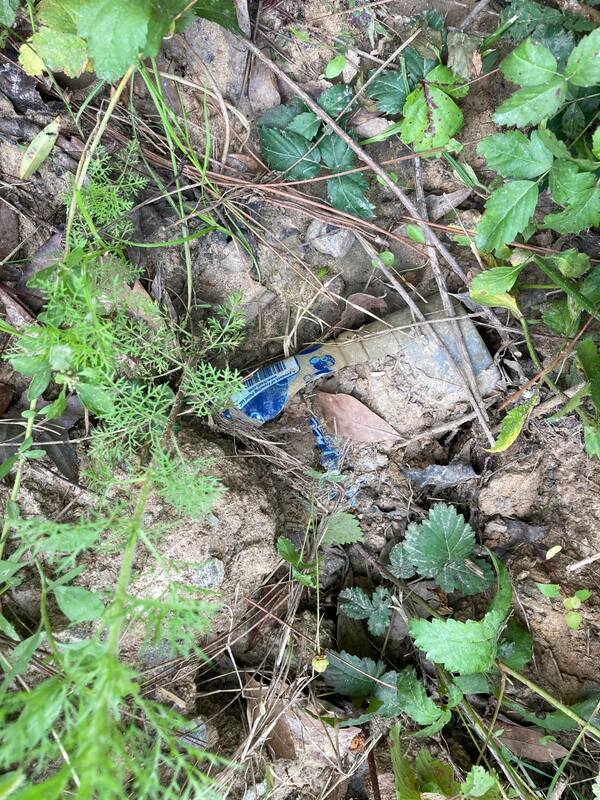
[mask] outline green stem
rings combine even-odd
[[[541,687],[520,673],[514,670],[502,662],[497,662],[498,668],[504,673],[514,678],[527,687],[555,708],[570,718],[582,727],[586,728],[599,742],[600,740],[600,728],[583,719],[578,714],[555,698]]]
[[[14,481],[10,496],[10,503],[16,502],[22,479],[24,466],[27,459],[26,453],[21,453]],[[25,429],[24,440],[27,440],[32,434],[35,418],[35,410],[37,403],[37,398],[30,402],[29,411],[29,415]],[[0,559],[2,559],[5,545],[7,540],[10,526],[10,516],[6,513],[0,536]]]
[[[551,782],[546,795],[547,800],[552,800],[555,787],[564,771],[572,756],[582,740],[589,728],[590,723],[588,722],[580,731],[573,743],[570,749],[561,762]],[[595,708],[590,718],[593,719],[600,709],[600,703],[598,703]]]

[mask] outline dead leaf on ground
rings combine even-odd
[[[384,314],[387,310],[387,304],[384,298],[380,297],[376,297],[365,293],[356,293],[350,295],[346,300],[346,306],[340,319],[339,326],[346,328],[355,328],[364,322],[365,315],[372,318],[373,313],[379,313]],[[371,312],[371,314],[365,314],[365,312]]]
[[[251,155],[239,153],[232,153],[227,156],[226,165],[239,172],[247,172],[253,174],[257,174],[265,169],[258,159]]]
[[[354,441],[363,442],[375,442],[399,438],[399,434],[386,422],[361,402],[349,394],[330,394],[323,392],[315,392],[315,401],[319,412],[332,432],[337,435],[346,437]]]
[[[388,120],[382,117],[376,112],[364,109],[360,109],[351,117],[351,124],[358,134],[363,137],[368,138],[379,134],[386,130],[391,124]]]
[[[569,750],[555,742],[540,743],[540,739],[546,734],[538,728],[521,726],[499,719],[494,730],[503,732],[496,738],[511,752],[519,757],[542,763],[552,762],[567,755]]]

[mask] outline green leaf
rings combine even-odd
[[[0,480],[3,480],[10,472],[13,467],[17,461],[19,457],[17,454],[15,454],[0,462]]]
[[[89,54],[93,60],[95,70],[99,77],[111,81],[121,76],[130,66],[136,62],[139,54],[144,50],[149,32],[150,13],[149,4],[143,0],[130,0],[126,3],[116,3],[112,0],[86,0],[81,7],[78,23],[78,34],[88,40]]]
[[[377,713],[384,718],[397,718],[401,713],[401,708],[398,701],[398,694],[396,686],[398,677],[397,671],[389,671],[380,676],[381,683],[378,683],[374,686],[373,691],[374,699],[380,704]]]
[[[425,245],[427,242],[425,235],[423,231],[419,226],[412,224],[406,224],[406,233],[409,238],[416,242],[420,244]]]
[[[343,55],[338,55],[329,61],[325,68],[324,74],[325,78],[330,79],[338,77],[343,71],[346,65],[346,57]]]
[[[592,380],[600,371],[600,356],[597,345],[591,336],[587,336],[577,343],[576,348],[577,359],[585,376],[588,381]]]
[[[593,85],[600,82],[600,28],[597,28],[581,40],[572,52],[568,60],[565,71],[565,77],[570,81],[576,85],[585,87]]]
[[[339,595],[340,607],[344,614],[350,618],[359,620],[368,619],[373,609],[373,605],[370,598],[362,588],[356,586],[347,588],[341,591]]]
[[[41,25],[43,25],[56,31],[60,31],[64,33],[77,33],[77,22],[81,3],[80,0],[40,0],[37,9],[37,17]]]
[[[114,404],[111,394],[104,388],[92,384],[80,383],[76,385],[76,391],[79,398],[85,407],[93,413],[99,416],[109,415],[114,409]]]
[[[0,24],[9,28],[13,25],[16,17],[16,13],[20,5],[20,0],[0,0]]]
[[[21,562],[17,561],[5,560],[0,560],[0,581],[7,581],[21,569],[26,565]]]
[[[475,242],[478,248],[483,251],[492,251],[506,243],[512,242],[518,234],[524,230],[530,221],[534,213],[538,198],[538,185],[534,181],[518,180],[507,183],[492,193],[485,204],[485,212],[477,227]]]
[[[353,99],[353,92],[350,86],[342,84],[338,84],[327,89],[320,95],[317,101],[321,107],[331,118],[336,119]]]
[[[62,71],[68,76],[74,78],[82,74],[86,67],[88,59],[87,43],[82,38],[74,33],[64,32],[46,27],[40,27],[28,41],[27,45],[32,49],[48,71]]]
[[[40,410],[40,415],[44,416],[47,420],[56,419],[62,415],[66,407],[67,402],[64,390],[54,401]]]
[[[567,611],[564,616],[565,621],[568,627],[573,630],[578,630],[580,627],[582,622],[583,616],[581,612],[573,611]]]
[[[596,183],[596,176],[590,172],[580,172],[576,164],[571,160],[558,159],[554,164],[549,174],[549,188],[552,199],[561,206],[572,205],[582,200]]]
[[[470,290],[470,298],[476,303],[490,307],[500,307],[508,309],[513,315],[519,319],[523,316],[514,297],[507,293],[490,294],[483,290]]]
[[[408,86],[401,71],[394,71],[386,70],[379,74],[368,87],[366,92],[368,97],[377,101],[377,106],[380,111],[385,114],[394,115],[401,113],[408,94]]]
[[[527,628],[518,621],[515,617],[511,617],[508,622],[502,634],[498,647],[498,659],[514,670],[522,672],[526,666],[531,661],[533,654],[533,639]]]
[[[377,683],[373,678],[380,679],[385,671],[385,665],[381,662],[375,662],[369,658],[360,658],[342,651],[339,655],[333,652],[329,654],[329,666],[324,674],[325,683],[339,693],[354,698],[363,698],[372,694]]]
[[[596,128],[596,129],[592,137],[592,152],[595,157],[600,161],[600,126]]]
[[[587,456],[594,457],[600,459],[600,429],[591,425],[584,424],[584,446]]]
[[[60,127],[60,120],[56,119],[44,127],[32,140],[22,157],[20,167],[20,178],[24,180],[32,176],[48,157],[57,139]]]
[[[294,120],[298,116],[306,111],[306,105],[296,98],[286,104],[281,104],[268,109],[261,113],[257,119],[257,127],[277,128],[282,130],[288,127]]]
[[[423,86],[418,87],[407,97],[403,110],[404,117],[401,128],[401,139],[406,144],[412,144],[416,151],[440,147],[446,145],[462,126],[463,118],[462,112],[455,102],[446,92],[431,83],[427,88],[427,94]]]
[[[101,617],[104,612],[104,605],[97,594],[79,586],[56,586],[53,591],[58,605],[63,614],[73,623],[78,623],[97,620]]]
[[[538,726],[549,732],[556,733],[578,729],[578,723],[562,711],[555,711],[547,713],[542,717],[519,706],[515,706],[515,709],[519,714],[523,720]],[[600,715],[596,711],[596,707],[600,699],[600,695],[596,693],[568,707],[585,720],[589,720],[594,724],[598,725],[600,721]]]
[[[476,765],[471,768],[460,788],[461,796],[465,800],[499,800],[501,793],[498,784],[497,779],[484,768],[482,766]]]
[[[536,583],[538,590],[545,596],[549,598],[556,598],[561,596],[560,587],[558,584],[554,584]]]
[[[455,675],[454,682],[464,694],[489,694],[490,692],[489,682],[485,674],[481,673],[468,673],[464,675],[456,676]]]
[[[375,590],[372,596],[372,610],[368,620],[368,628],[373,635],[380,636],[385,635],[391,620],[390,594],[387,588],[379,586]]]
[[[590,258],[587,254],[578,252],[575,248],[570,248],[555,255],[544,259],[552,267],[558,269],[561,274],[568,278],[576,278],[581,276],[589,270],[591,265]]]
[[[278,537],[276,543],[277,551],[283,560],[293,565],[297,565],[301,561],[300,556],[293,543],[288,537]]]
[[[529,415],[539,401],[538,395],[534,394],[528,401],[515,407],[506,413],[502,420],[499,433],[492,447],[488,449],[488,452],[493,453],[505,452],[516,440],[520,434]]]
[[[0,800],[5,800],[8,798],[25,782],[26,778],[25,774],[19,770],[8,773],[4,775],[0,779]]]
[[[453,506],[438,502],[430,510],[428,516],[420,525],[412,524],[408,526],[404,546],[405,555],[412,563],[421,576],[434,578],[441,588],[446,592],[458,590],[467,595],[484,590],[489,584],[489,572],[484,571],[482,576],[477,574],[475,566],[467,563],[475,545],[475,536],[473,530]]]
[[[558,139],[556,135],[552,131],[547,128],[545,123],[542,123],[537,130],[537,134],[544,145],[556,158],[563,159],[571,159],[572,157],[566,145],[563,141]]]
[[[356,518],[351,514],[347,512],[339,512],[325,519],[325,531],[320,544],[324,546],[336,544],[341,545],[364,541],[364,535]]]
[[[400,735],[401,729],[399,724],[395,724],[390,731],[390,753],[395,785],[396,797],[405,800],[421,800],[421,794],[418,788],[415,774],[408,759],[403,755],[400,743]]]
[[[483,272],[475,276],[471,282],[470,288],[476,292],[484,292],[492,295],[510,291],[516,282],[520,273],[526,264],[522,263],[517,265],[504,267],[494,267]]]
[[[259,127],[259,137],[262,153],[268,166],[273,169],[286,173],[287,178],[301,180],[314,177],[319,171],[320,167],[320,150],[308,140],[298,134],[291,131],[281,131],[274,128]]]
[[[500,64],[500,69],[505,78],[523,87],[537,86],[552,80],[557,75],[557,63],[555,58],[547,48],[536,42],[531,37],[525,40],[506,57]]]
[[[433,758],[427,750],[423,749],[417,754],[415,761],[415,767],[417,779],[422,792],[432,792],[443,795],[448,798],[451,798],[458,795],[459,790],[459,786],[454,779],[454,771],[452,766],[439,760]]]
[[[431,661],[444,665],[449,671],[464,674],[476,672],[485,672],[493,666],[497,651],[497,641],[499,633],[511,607],[512,591],[509,578],[505,567],[495,559],[494,563],[498,572],[498,590],[490,608],[481,621],[468,620],[464,623],[453,619],[427,621],[422,619],[411,619],[409,629],[417,647],[425,651]]]
[[[391,573],[398,578],[405,579],[412,577],[415,573],[415,568],[410,557],[407,553],[404,544],[396,544],[392,549],[389,556],[390,560],[389,568]]]
[[[591,226],[600,226],[600,189],[592,188],[579,194],[577,202],[567,206],[562,212],[547,214],[544,218],[543,227],[551,229],[561,234],[578,233]]]
[[[307,111],[299,114],[293,118],[291,122],[287,126],[286,130],[291,131],[300,135],[309,140],[313,139],[318,131],[321,123],[320,120],[314,112]]]
[[[197,16],[216,23],[230,31],[242,35],[243,33],[238,22],[235,4],[232,0],[197,0],[192,10]]]
[[[430,725],[438,720],[442,712],[428,695],[423,684],[418,678],[413,667],[407,667],[398,674],[397,683],[397,698],[401,711],[420,725]]]
[[[33,377],[28,388],[27,395],[29,400],[33,400],[41,396],[48,386],[51,379],[51,372],[49,364],[45,364]]]
[[[553,154],[544,144],[537,131],[533,131],[530,139],[518,131],[506,131],[508,132],[494,134],[483,139],[477,146],[477,152],[485,158],[489,168],[508,178],[525,179],[534,178],[546,172],[551,168],[553,161]]]
[[[529,86],[518,90],[499,106],[493,115],[493,120],[499,125],[523,127],[536,124],[547,118],[552,117],[562,105],[566,96],[567,82],[560,76],[555,76],[544,84],[536,86]]]
[[[544,322],[551,330],[559,335],[569,338],[575,335],[580,315],[579,310],[573,310],[565,298],[551,303],[543,310],[542,317]]]
[[[330,134],[325,137],[320,146],[321,156],[325,166],[334,171],[339,172],[352,168],[356,158],[354,153],[348,145],[338,136],[334,134]]]
[[[374,215],[374,207],[365,196],[364,192],[369,186],[362,175],[352,174],[330,178],[327,182],[327,193],[332,206],[345,213],[365,219],[372,219]]]

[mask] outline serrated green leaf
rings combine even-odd
[[[596,176],[590,172],[580,172],[576,164],[568,160],[560,159],[555,161],[549,174],[549,188],[552,199],[560,205],[564,206],[576,204],[586,197],[590,190],[596,183]]]
[[[14,23],[16,17],[16,13],[20,5],[20,0],[0,0],[0,25],[2,25],[10,28]]]
[[[281,130],[286,129],[293,121],[299,115],[307,111],[306,106],[299,99],[295,98],[287,104],[281,104],[265,110],[257,117],[257,127],[277,128]]]
[[[287,126],[286,130],[294,132],[309,140],[312,140],[318,131],[321,123],[320,120],[314,112],[308,111],[299,114],[293,118],[291,122]]]
[[[415,151],[419,151],[444,146],[458,131],[462,125],[463,119],[463,113],[452,98],[441,89],[434,85],[428,85],[426,94],[423,86],[418,87],[407,97],[403,110],[404,117],[401,128],[401,139],[406,144],[412,144]]]
[[[82,74],[86,67],[88,59],[87,44],[82,38],[74,33],[63,32],[45,27],[40,27],[26,43],[44,63],[46,69],[50,71],[62,71],[68,76],[74,78]]]
[[[600,28],[597,28],[582,39],[572,52],[568,60],[565,70],[565,77],[570,81],[576,85],[585,87],[593,85],[600,82]]]
[[[480,622],[469,620],[462,622],[452,619],[427,621],[422,619],[410,620],[409,631],[417,646],[425,652],[430,660],[444,665],[449,671],[464,674],[476,672],[485,672],[493,666],[497,651],[497,641],[499,633],[511,607],[512,591],[506,568],[495,559],[496,568],[498,572],[498,590],[489,610]]]
[[[37,9],[37,17],[40,24],[57,31],[68,33],[77,33],[77,21],[81,4],[80,0],[40,0]]]
[[[568,278],[575,278],[580,277],[590,269],[591,263],[588,254],[578,252],[574,247],[561,252],[554,256],[543,259],[557,270],[564,276]]]
[[[475,543],[475,537],[472,529],[454,507],[443,503],[438,503],[433,506],[425,520],[419,525],[412,524],[408,526],[404,546],[406,555],[421,576],[434,578],[443,590],[447,592],[459,590],[466,595],[481,591],[489,585],[489,571],[481,577],[466,560],[471,556]]]
[[[553,79],[557,73],[557,63],[555,58],[548,49],[529,37],[510,53],[500,64],[500,69],[505,78],[523,87],[537,86]]]
[[[336,544],[341,545],[364,541],[364,535],[356,518],[351,514],[347,512],[338,512],[325,520],[325,531],[320,544],[324,546]]]
[[[587,456],[594,457],[600,459],[600,429],[591,425],[584,424],[584,446]]]
[[[150,11],[145,0],[129,0],[126,4],[116,3],[112,0],[87,0],[82,4],[78,24],[78,34],[87,40],[89,53],[94,63],[95,70],[99,77],[111,81],[121,76],[136,60],[145,47],[149,33]]]
[[[574,32],[559,25],[544,25],[535,30],[534,39],[541,44],[548,48],[556,59],[558,64],[558,68],[561,72],[566,64],[568,58],[576,42],[576,38]]]
[[[411,577],[415,574],[415,568],[403,544],[396,544],[392,549],[389,556],[390,560],[389,568],[393,575],[404,580]]]
[[[477,227],[475,241],[476,245],[480,250],[488,252],[494,250],[502,245],[513,241],[517,235],[525,229],[534,214],[539,194],[537,183],[531,181],[520,180],[508,182],[493,192],[485,203],[485,211]]]
[[[407,82],[404,77],[401,71],[396,71],[386,70],[379,74],[368,87],[366,92],[368,97],[377,101],[377,107],[382,113],[393,115],[401,113],[408,94]]]
[[[501,424],[500,431],[492,447],[487,450],[491,453],[498,453],[507,450],[516,440],[521,432],[530,413],[539,401],[538,395],[533,395],[528,401],[508,411],[502,420]]]
[[[343,71],[346,65],[346,56],[339,54],[341,55],[336,56],[328,62],[325,68],[324,73],[325,78],[330,80],[339,76]]]
[[[398,717],[401,713],[401,709],[398,702],[398,693],[396,687],[398,676],[397,671],[389,671],[380,676],[381,683],[374,684],[373,695],[380,705],[377,713],[384,718],[393,718]]]
[[[568,159],[572,158],[570,153],[565,143],[557,138],[553,131],[549,130],[543,122],[537,129],[537,133],[544,146],[557,158],[564,159]]]
[[[600,225],[600,189],[595,187],[579,194],[576,202],[567,206],[562,212],[547,214],[544,218],[543,227],[553,230],[564,235],[571,233],[579,233],[588,227]]]
[[[508,131],[504,133],[494,134],[483,139],[477,146],[477,152],[485,158],[489,168],[494,170],[504,177],[519,179],[526,179],[538,177],[550,169],[553,162],[553,154],[543,143],[537,131],[533,131],[530,139],[518,131]]]
[[[531,661],[533,654],[533,639],[527,628],[523,625],[514,616],[509,619],[498,645],[498,659],[514,670],[522,672],[526,666]]]
[[[525,262],[514,266],[500,267],[494,267],[483,272],[475,276],[471,282],[470,288],[476,292],[484,292],[492,295],[510,291],[516,282],[520,273],[525,266]]]
[[[422,682],[417,676],[413,667],[407,667],[398,674],[397,681],[397,698],[400,710],[420,725],[430,725],[438,720],[442,712],[428,695]]]
[[[228,30],[234,33],[243,34],[238,22],[235,4],[232,0],[197,0],[192,10],[197,16],[216,23]]]
[[[60,128],[60,119],[57,118],[43,128],[32,140],[22,157],[20,167],[20,178],[24,180],[30,177],[35,173],[47,158],[52,150],[57,139]]]
[[[339,594],[339,605],[342,612],[350,618],[359,620],[368,619],[371,614],[373,609],[373,605],[370,598],[362,588],[356,586],[343,589]]]
[[[326,684],[340,694],[354,698],[363,698],[373,694],[377,682],[373,678],[380,679],[385,671],[385,665],[381,662],[375,662],[369,658],[360,658],[343,651],[339,654],[329,653],[329,666],[323,675]]]
[[[488,679],[484,673],[468,673],[454,678],[454,682],[464,694],[489,694],[490,690]]]
[[[350,169],[354,165],[356,157],[354,153],[348,145],[338,136],[334,134],[330,134],[324,138],[320,146],[321,156],[325,166],[334,171],[339,172]]]
[[[361,175],[355,174],[329,178],[327,182],[327,191],[329,199],[333,207],[346,213],[365,219],[372,219],[374,215],[374,207],[365,196],[364,192],[369,187],[366,181]]]
[[[555,76],[544,84],[525,87],[515,92],[505,101],[498,108],[493,115],[493,120],[499,125],[523,127],[536,124],[547,118],[552,117],[562,105],[566,94],[567,84],[562,76]]]
[[[337,118],[353,99],[353,92],[350,86],[342,84],[338,84],[327,89],[320,95],[317,101],[323,110],[333,119]]]
[[[387,588],[379,586],[375,590],[371,598],[372,604],[372,610],[368,620],[368,628],[373,635],[380,636],[385,635],[391,620],[390,594]]]
[[[465,800],[499,800],[501,794],[497,779],[482,766],[476,765],[471,768],[460,788],[461,796]]]
[[[298,180],[313,178],[320,170],[320,149],[298,134],[291,131],[281,131],[275,128],[259,127],[259,137],[262,153],[267,165],[271,168],[285,173],[288,178]]]
[[[547,6],[543,6],[533,0],[512,0],[501,12],[501,22],[505,23],[516,15],[517,18],[506,32],[506,36],[516,41],[520,41],[540,26],[548,24],[561,24],[564,16],[557,9]]]
[[[87,621],[93,621],[99,619],[104,612],[104,605],[98,594],[78,586],[55,586],[54,593],[58,606],[65,616],[73,623],[79,623]]]

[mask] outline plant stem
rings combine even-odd
[[[24,465],[27,459],[26,453],[20,454],[19,462],[10,496],[10,503],[16,502],[22,479]],[[35,417],[35,410],[37,403],[37,398],[30,402],[29,411],[30,413],[27,422],[24,435],[24,441],[28,439],[32,434]],[[2,529],[0,536],[0,560],[2,558],[10,526],[10,518],[9,514],[5,514]]]
[[[526,686],[555,708],[570,718],[582,727],[586,728],[599,742],[600,740],[600,728],[583,719],[578,714],[555,698],[541,687],[520,673],[514,670],[498,660],[497,665],[502,672],[514,678]]]
[[[85,147],[76,172],[73,197],[70,203],[67,216],[64,238],[65,242],[65,257],[69,254],[71,233],[77,207],[76,194],[82,187],[92,159],[100,143],[111,117],[122,94],[135,70],[135,66],[131,66],[123,76],[116,89],[111,99],[91,141]]]

